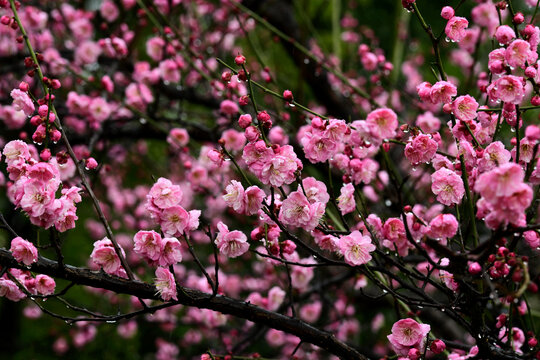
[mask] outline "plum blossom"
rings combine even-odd
[[[436,239],[448,238],[452,238],[457,232],[459,225],[456,218],[451,214],[439,214],[430,221],[429,226],[429,237]]]
[[[366,119],[366,122],[370,127],[374,136],[380,139],[389,139],[395,137],[398,124],[397,116],[392,109],[385,108],[381,108],[373,111],[369,113]]]
[[[164,301],[168,301],[172,299],[177,300],[176,282],[172,273],[166,268],[162,267],[158,267],[155,272],[156,278],[154,282],[160,296]]]
[[[423,351],[423,348],[427,339],[426,336],[431,331],[430,325],[424,324],[420,324],[413,319],[409,318],[405,319],[402,319],[396,322],[392,327],[392,332],[387,338],[397,354],[401,356],[407,356],[411,347]]]
[[[237,230],[229,231],[227,226],[222,222],[217,223],[218,233],[216,238],[215,243],[218,248],[220,252],[229,257],[234,258],[240,256],[249,250],[249,243],[247,242],[247,238],[245,234]]]
[[[22,263],[28,266],[37,261],[38,256],[38,252],[35,246],[30,242],[21,238],[22,237],[16,237],[11,241],[11,245],[10,250],[13,256],[17,261]]]
[[[464,96],[460,96],[455,99],[453,103],[453,112],[456,117],[460,120],[465,121],[474,120],[477,116],[477,110],[479,106],[478,102],[470,95],[466,95]]]
[[[437,200],[443,204],[449,206],[455,204],[459,204],[464,195],[465,191],[462,178],[454,172],[446,168],[441,168],[431,175],[432,183],[431,189],[436,196],[437,194]]]
[[[462,40],[466,35],[466,29],[468,26],[468,21],[466,18],[454,16],[448,20],[445,30],[446,36],[452,41],[458,42]]]
[[[289,194],[289,196],[282,203],[279,214],[279,220],[285,224],[297,227],[301,227],[308,231],[313,230],[318,224],[325,210],[325,204],[318,202],[310,203],[302,191],[296,191]]]
[[[433,140],[431,136],[424,134],[420,134],[414,137],[412,141],[408,142],[405,148],[405,155],[410,162],[413,166],[417,165],[421,163],[425,163],[430,162],[435,155],[438,147],[437,141]]]
[[[347,183],[341,188],[340,195],[337,199],[339,209],[343,215],[354,211],[356,206],[354,194],[354,187],[352,183]]]
[[[32,101],[27,93],[22,91],[18,89],[13,89],[10,94],[13,99],[13,106],[16,111],[23,111],[26,116],[30,116],[35,112],[35,107]]]
[[[112,242],[107,238],[103,239],[95,242],[93,251],[90,256],[94,263],[102,267],[105,272],[109,274],[117,274],[121,267],[121,262],[116,252]]]
[[[353,266],[356,266],[368,263],[373,257],[369,254],[376,249],[369,236],[362,235],[357,229],[346,236],[342,236],[339,240],[338,246],[344,257],[346,263]]]

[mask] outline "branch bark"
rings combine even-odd
[[[302,341],[316,345],[343,359],[367,360],[369,359],[350,346],[339,340],[332,334],[314,327],[300,320],[260,308],[249,303],[220,295],[215,296],[193,289],[183,287],[178,293],[178,301],[174,303],[211,310],[241,318],[298,336]],[[30,266],[31,271],[71,281],[77,284],[110,290],[119,293],[132,295],[144,299],[159,300],[156,288],[152,285],[136,280],[132,280],[111,276],[107,274],[69,265],[62,267],[55,261],[40,256],[38,261]],[[28,270],[16,261],[8,250],[0,248],[0,266]]]

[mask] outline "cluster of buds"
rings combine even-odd
[[[510,274],[511,268],[515,266],[518,262],[515,252],[510,252],[506,247],[502,246],[498,248],[498,249],[496,254],[490,254],[487,261],[491,265],[488,270],[490,277],[495,279],[499,278],[503,278]],[[521,281],[521,271],[515,271],[513,276],[514,282],[515,280]],[[522,260],[526,261],[528,260],[525,256]],[[516,279],[514,279],[515,274]]]

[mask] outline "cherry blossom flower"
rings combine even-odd
[[[308,231],[313,230],[318,224],[325,210],[325,204],[318,202],[310,203],[304,194],[300,191],[296,191],[289,194],[289,196],[282,203],[279,214],[279,220],[285,224],[297,227],[301,227]]]
[[[462,40],[466,36],[466,31],[465,31],[469,24],[466,18],[454,16],[448,20],[445,30],[446,35],[451,41],[458,42]]]
[[[26,116],[31,116],[35,111],[35,107],[33,102],[30,98],[28,94],[18,89],[13,89],[10,94],[13,99],[13,106],[16,111],[23,111]]]
[[[354,195],[354,187],[352,183],[347,183],[349,184],[344,184],[340,191],[340,195],[337,199],[339,209],[343,215],[354,211],[356,207],[356,203]]]

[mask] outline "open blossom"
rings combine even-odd
[[[18,89],[13,89],[10,94],[13,99],[13,106],[16,111],[23,111],[27,116],[31,116],[35,111],[35,107],[32,101],[27,93],[22,91]]]
[[[354,194],[354,185],[351,183],[347,183],[341,188],[340,195],[337,199],[338,203],[338,207],[342,214],[344,215],[351,212],[355,211],[356,204]]]
[[[397,116],[393,110],[386,108],[382,108],[373,111],[369,113],[366,119],[366,122],[370,127],[374,136],[380,139],[388,139],[392,138],[396,135],[396,131],[398,126]]]
[[[405,155],[410,162],[413,166],[421,163],[425,163],[430,162],[435,155],[437,150],[438,146],[437,142],[430,137],[432,136],[421,134],[413,138],[412,142],[408,142],[405,148]]]
[[[523,181],[525,175],[523,169],[518,164],[512,163],[506,163],[488,172],[481,175],[476,181],[474,189],[489,201],[495,200],[495,198],[500,197],[510,196],[519,189],[520,185]]]
[[[464,121],[474,120],[477,116],[477,110],[479,106],[478,102],[470,95],[466,95],[464,96],[460,96],[455,99],[453,103],[453,112],[457,119]]]
[[[247,215],[254,215],[258,213],[262,206],[263,201],[266,196],[263,190],[256,186],[250,186],[245,190],[244,195],[244,210]]]
[[[498,101],[496,100],[506,103],[518,104],[522,101],[525,94],[524,84],[521,77],[511,75],[507,75],[501,77],[492,83],[488,86],[487,91],[491,100]]]
[[[480,172],[485,172],[493,169],[501,165],[509,162],[511,158],[511,153],[507,150],[502,142],[496,141],[488,145],[484,150],[481,158],[478,159],[478,168]]]
[[[36,281],[36,290],[37,290],[39,294],[45,295],[49,295],[53,294],[56,286],[54,279],[46,275],[40,274],[38,274],[35,279]]]
[[[441,168],[431,175],[432,183],[431,189],[436,196],[437,194],[437,200],[443,204],[449,206],[453,204],[459,204],[464,195],[465,191],[462,178],[454,172],[446,168]]]
[[[289,196],[282,203],[279,214],[280,221],[287,225],[304,228],[307,232],[313,230],[318,224],[325,210],[325,204],[318,202],[310,203],[302,191],[296,191],[289,194]]]
[[[230,184],[225,189],[226,193],[223,197],[224,201],[228,206],[233,208],[237,213],[244,213],[245,204],[244,200],[245,194],[244,189],[241,183],[233,179]]]
[[[420,324],[412,318],[408,318],[406,319],[402,319],[393,324],[392,328],[392,332],[387,338],[397,354],[401,356],[407,356],[411,347],[423,351],[424,346],[426,341],[426,337],[430,330],[431,330],[430,325],[424,324]]]
[[[247,238],[245,234],[237,230],[229,231],[227,226],[222,222],[217,223],[218,233],[216,238],[215,243],[218,248],[220,252],[229,257],[234,258],[240,256],[249,250],[249,243],[247,242]]]
[[[3,153],[8,166],[12,165],[16,163],[23,162],[30,159],[30,154],[29,149],[27,144],[21,140],[13,140],[6,144],[3,149]]]
[[[530,45],[526,40],[516,39],[509,45],[505,52],[505,59],[507,63],[510,67],[517,68],[523,68],[528,60],[530,52]]]
[[[119,271],[121,267],[121,263],[119,258],[114,249],[112,242],[107,238],[103,239],[95,242],[93,251],[90,256],[94,263],[102,267],[105,272],[109,274],[115,274]]]
[[[459,225],[456,218],[451,214],[440,214],[431,220],[429,227],[429,231],[428,233],[429,237],[436,239],[451,238],[457,233],[458,227]]]
[[[263,163],[259,178],[263,184],[279,187],[285,184],[290,184],[296,179],[295,174],[299,167],[299,161],[291,145],[286,145],[279,148],[279,150],[274,150],[274,154]]]
[[[307,177],[302,180],[302,186],[299,185],[297,191],[304,191],[307,198],[310,203],[320,202],[326,204],[329,200],[329,195],[326,186],[323,182],[319,181],[312,177]]]
[[[173,274],[166,268],[162,267],[158,267],[155,272],[156,277],[155,281],[155,285],[157,289],[159,294],[164,301],[168,301],[172,299],[177,300],[177,296],[176,283]]]
[[[159,266],[164,266],[164,267],[176,264],[182,260],[181,244],[178,239],[172,237],[170,238],[158,238],[159,252],[160,252],[158,262]]]
[[[457,89],[455,85],[447,81],[439,81],[433,85],[430,89],[430,98],[432,103],[435,104],[441,103],[445,104],[451,102],[453,97],[457,95]]]
[[[0,278],[0,297],[5,297],[12,301],[17,302],[26,297],[26,295],[21,291],[16,283],[8,279]]]
[[[345,259],[345,262],[351,265],[356,266],[368,263],[372,257],[370,253],[376,249],[369,236],[365,236],[357,230],[346,236],[342,236],[339,240],[338,246]]]
[[[157,182],[152,186],[148,195],[147,196],[147,200],[153,205],[161,209],[165,209],[177,205],[182,201],[183,193],[179,185],[173,185],[171,181],[165,178],[159,178]]]
[[[22,237],[15,237],[11,242],[11,246],[10,250],[14,258],[19,262],[21,262],[28,266],[37,261],[38,256],[38,252],[35,246],[30,242],[21,238]]]
[[[466,30],[469,24],[466,18],[454,16],[448,20],[445,30],[446,36],[452,41],[458,42],[462,40],[466,35]]]
[[[134,237],[134,244],[135,242],[134,250],[136,253],[150,260],[158,260],[160,256],[161,248],[161,235],[154,231],[138,231]]]

